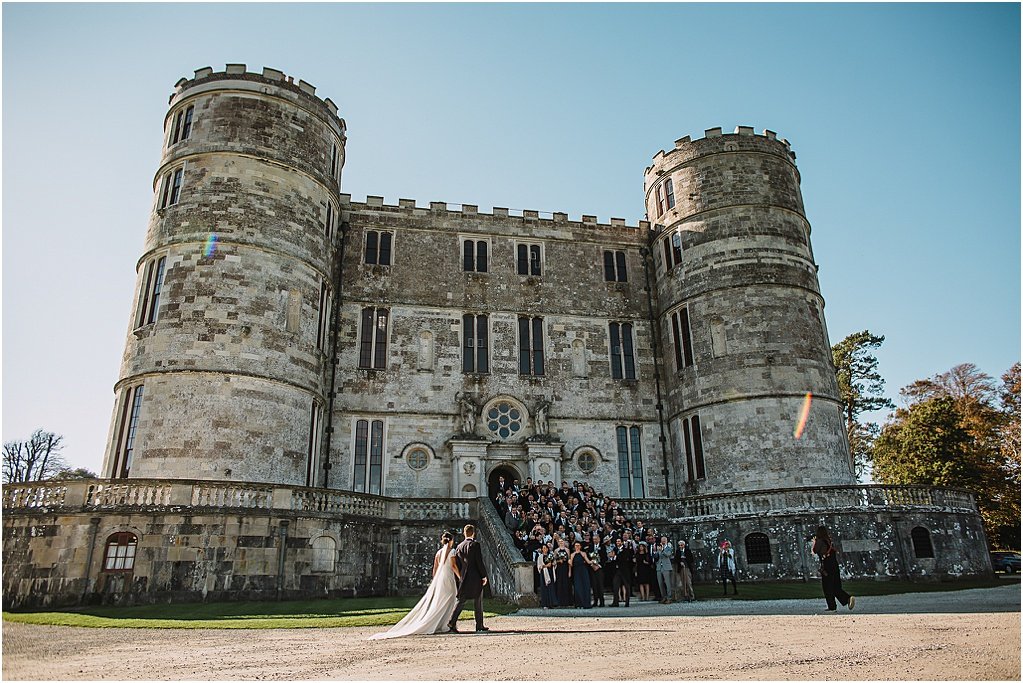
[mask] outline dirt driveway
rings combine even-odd
[[[860,598],[854,612],[821,613],[822,599],[751,602],[710,601],[684,605],[559,612],[554,616],[513,616],[490,619],[491,633],[425,636],[385,641],[366,641],[367,636],[381,629],[201,630],[94,629],[3,624],[3,676],[4,680],[131,679],[355,679],[452,680],[482,679],[545,680],[706,679],[843,680],[913,679],[952,680],[1020,680],[1020,585],[990,589]]]

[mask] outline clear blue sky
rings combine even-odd
[[[969,361],[997,377],[1020,357],[1020,9],[1017,4],[795,5],[293,5],[42,5],[3,5],[3,440],[25,437],[37,426],[64,434],[72,464],[100,468],[129,317],[162,139],[162,117],[175,81],[208,64],[219,70],[228,62],[274,67],[307,81],[338,104],[350,130],[343,190],[353,195],[451,202],[624,218],[632,224],[643,217],[642,171],[656,151],[714,126],[769,128],[790,140],[797,154],[832,344],[863,328],[888,337],[879,356],[891,397],[909,382]]]

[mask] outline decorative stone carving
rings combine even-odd
[[[462,392],[456,392],[456,402],[458,403],[461,419],[461,435],[475,435],[477,415],[479,408],[473,399]]]
[[[535,433],[536,437],[546,439],[549,435],[548,413],[551,406],[550,400],[542,399],[535,409],[534,417]]]
[[[550,476],[551,468],[550,463],[541,463],[538,468],[538,471],[541,476],[546,477]]]
[[[471,475],[475,472],[476,468],[476,463],[472,461],[468,461],[463,464],[463,472],[467,475]]]

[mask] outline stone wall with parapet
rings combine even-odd
[[[98,481],[4,487],[3,544],[3,604],[5,609],[91,604],[136,604],[169,601],[261,600],[421,593],[430,582],[433,557],[442,531],[459,528],[472,517],[476,501],[396,500],[317,489],[207,482],[133,481],[129,484]],[[104,572],[103,561],[107,539],[117,532],[130,532],[138,539],[133,571]]]

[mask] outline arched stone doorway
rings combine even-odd
[[[494,467],[490,472],[487,479],[488,485],[488,494],[491,501],[495,499],[498,488],[498,480],[502,475],[505,480],[505,484],[510,486],[513,481],[517,479],[522,483],[522,477],[515,467],[507,464],[501,464]]]

